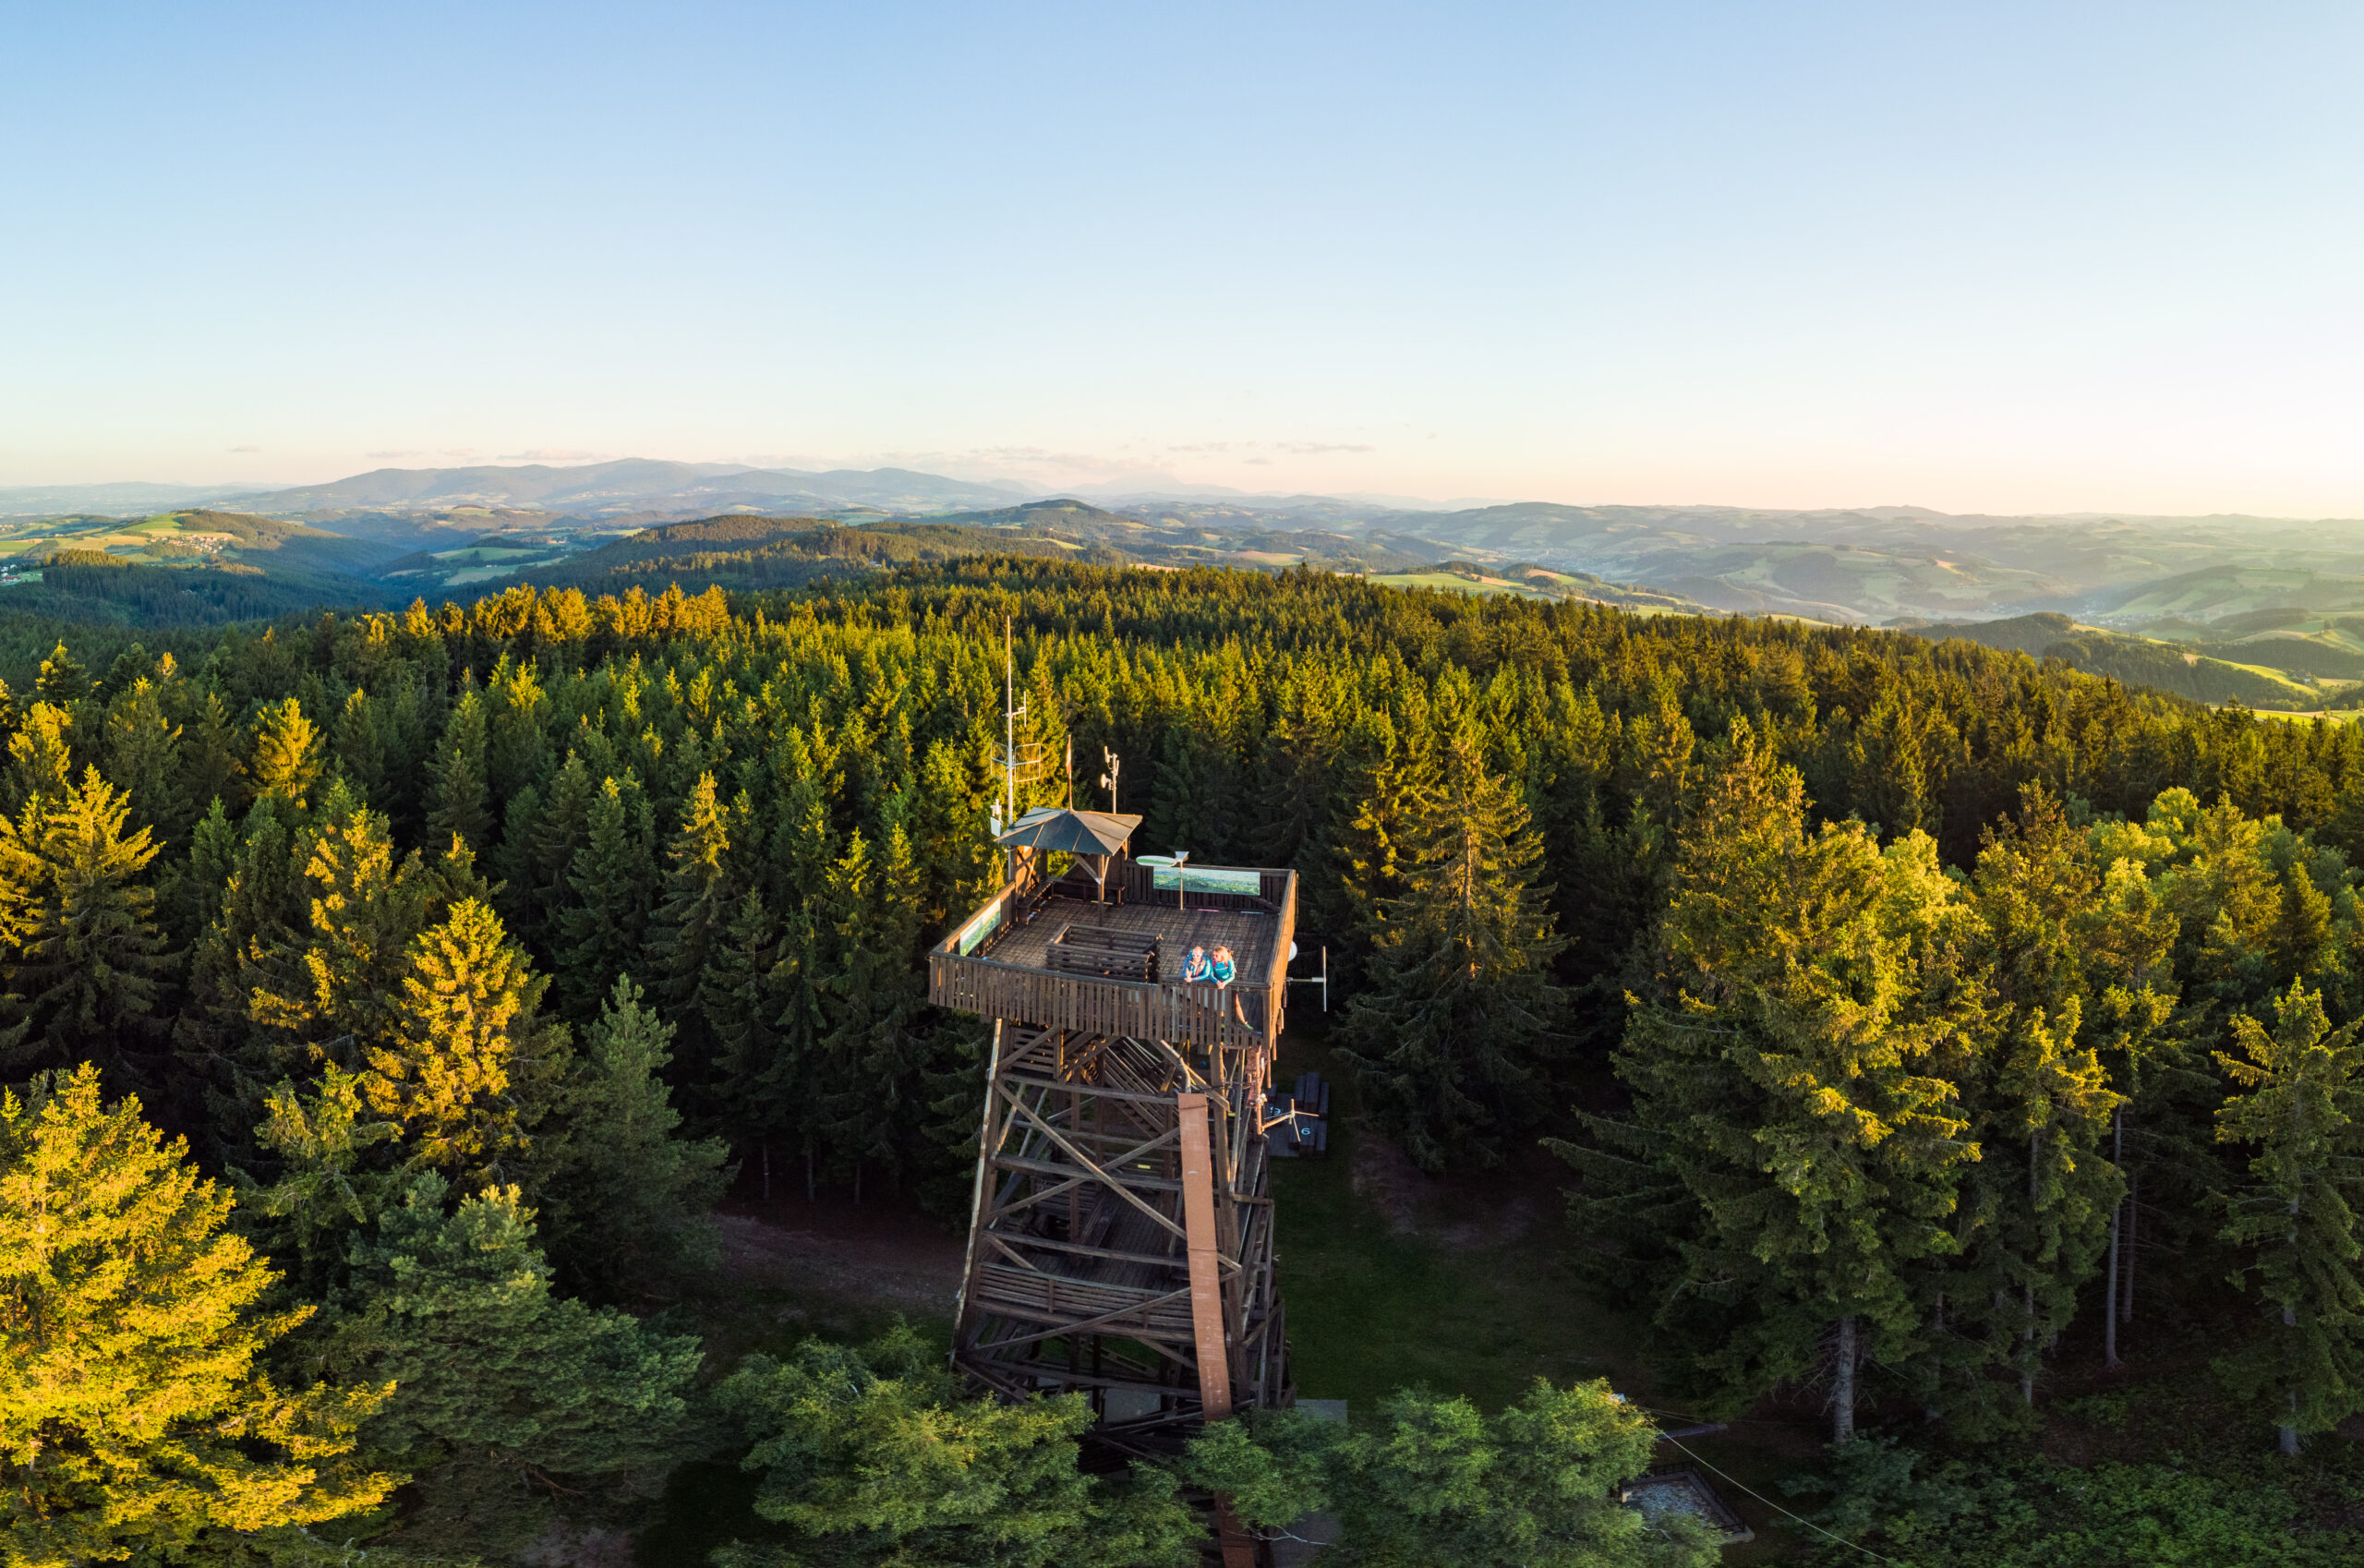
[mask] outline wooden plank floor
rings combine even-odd
[[[1070,923],[1105,927],[1156,936],[1161,946],[1162,981],[1177,981],[1191,945],[1203,945],[1211,954],[1218,944],[1232,947],[1241,980],[1266,976],[1279,918],[1260,911],[1180,910],[1152,906],[1100,904],[1055,896],[1044,899],[1031,921],[1004,931],[988,945],[983,954],[1002,962],[1043,968],[1047,947],[1062,928]]]

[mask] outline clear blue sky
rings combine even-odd
[[[922,6],[12,6],[0,16],[0,483],[322,478],[362,468],[548,452],[919,466],[1057,486],[1169,478],[1263,488],[1565,500],[2364,514],[2364,8],[2322,5]]]

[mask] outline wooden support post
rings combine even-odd
[[[1176,1095],[1181,1160],[1181,1182],[1194,1333],[1204,1419],[1218,1420],[1231,1413],[1231,1398],[1219,1252],[1213,1199],[1214,1167],[1210,1138],[1206,1094],[1186,1091]]]
[[[1221,1275],[1213,1189],[1216,1171],[1210,1134],[1207,1095],[1185,1091],[1176,1096],[1181,1148],[1181,1180],[1193,1323],[1203,1420],[1210,1423],[1229,1417],[1233,1404],[1226,1342],[1226,1318]],[[1254,1546],[1232,1514],[1225,1498],[1216,1495],[1214,1514],[1225,1568],[1253,1568]]]

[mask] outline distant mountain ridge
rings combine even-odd
[[[588,517],[670,507],[702,508],[713,513],[739,508],[770,511],[826,511],[843,506],[936,510],[1004,504],[1027,493],[1016,486],[967,481],[898,468],[808,472],[642,459],[624,459],[578,466],[488,464],[440,469],[379,469],[326,484],[247,496],[243,501],[250,510],[267,513],[302,513],[392,507],[417,510],[459,506],[526,507]]]

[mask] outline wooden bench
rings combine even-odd
[[[1047,947],[1043,967],[1054,971],[1092,975],[1125,981],[1154,983],[1158,978],[1157,937],[1147,933],[1071,923],[1058,934]]]

